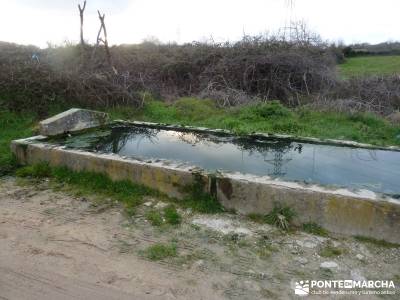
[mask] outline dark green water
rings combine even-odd
[[[109,129],[93,133],[87,133],[70,137],[58,142],[68,147],[83,149],[96,152],[115,153],[125,156],[146,159],[166,159],[191,164],[211,171],[220,170],[238,172],[263,176],[267,175],[285,180],[296,181],[355,189],[366,189],[391,195],[400,195],[400,152],[356,148],[297,142],[277,139],[258,139],[247,137],[223,136],[211,134],[189,132],[160,129],[138,126],[115,126]]]

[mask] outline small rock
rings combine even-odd
[[[351,270],[351,278],[355,281],[366,281],[366,278],[363,276],[362,275],[360,270],[356,269],[355,270]]]
[[[297,245],[301,246],[299,247],[312,248],[310,249],[317,247],[317,243],[314,242],[310,240],[306,240],[302,241],[300,240],[296,240]]]
[[[363,256],[364,255],[366,257],[371,257],[372,255],[368,249],[363,245],[359,245],[359,250]]]
[[[149,202],[145,202],[143,205],[147,207],[148,207],[152,206],[152,202],[150,200]]]
[[[300,263],[301,264],[307,264],[308,262],[308,260],[306,258],[302,257],[298,257],[294,258],[295,261]]]
[[[163,202],[159,202],[153,207],[157,209],[161,209],[165,208],[168,204]]]
[[[193,265],[198,268],[202,268],[204,265],[204,260],[197,260]]]
[[[337,263],[332,261],[326,261],[328,262],[324,262],[320,264],[320,268],[327,269],[335,269],[339,267]]]
[[[358,254],[357,253],[356,258],[361,261],[364,260],[364,256],[362,254]]]

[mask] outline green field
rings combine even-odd
[[[339,71],[342,77],[342,78],[361,77],[359,76],[385,75],[400,74],[400,56],[367,56],[361,57],[347,58],[344,64],[339,65]]]
[[[328,138],[348,140],[379,145],[400,145],[400,127],[392,125],[382,118],[371,114],[350,114],[330,112],[319,112],[305,108],[289,109],[274,101],[268,103],[229,108],[218,108],[212,100],[190,98],[181,98],[171,104],[149,98],[141,110],[128,109],[126,107],[109,111],[115,119],[129,119],[174,124],[191,125],[227,129],[239,134],[246,134],[254,132],[261,132],[287,134],[298,136],[311,136],[321,138]]]

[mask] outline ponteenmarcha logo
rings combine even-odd
[[[301,281],[295,281],[295,288],[294,286],[295,295],[303,296],[312,295],[385,295],[396,295],[395,285],[392,280],[365,280],[361,281],[351,280],[303,280]]]
[[[310,288],[309,281],[310,280],[306,280],[304,281],[300,281],[295,283],[295,294],[297,295],[304,296],[309,295]]]

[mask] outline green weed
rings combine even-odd
[[[328,232],[323,228],[317,224],[312,222],[310,223],[306,223],[302,225],[303,230],[308,233],[325,237],[328,236]]]
[[[191,185],[184,188],[184,192],[188,195],[181,202],[184,207],[192,209],[194,211],[202,213],[211,214],[218,213],[223,211],[222,205],[218,202],[217,198],[204,190],[204,186],[200,174],[194,174],[194,184]]]
[[[162,215],[158,211],[154,210],[147,211],[145,216],[147,220],[152,224],[150,225],[156,226],[160,226],[164,223]]]
[[[339,256],[343,254],[345,252],[341,249],[333,246],[332,243],[329,243],[321,249],[319,253],[320,256],[323,257],[330,258]]]
[[[159,243],[151,246],[145,249],[143,253],[147,258],[151,260],[156,261],[162,260],[169,257],[176,257],[177,255],[177,249],[176,244],[173,243],[169,244],[163,244]]]
[[[163,211],[166,222],[167,223],[173,225],[177,225],[181,223],[182,222],[182,218],[181,216],[173,205],[168,205],[170,206],[165,207]]]

